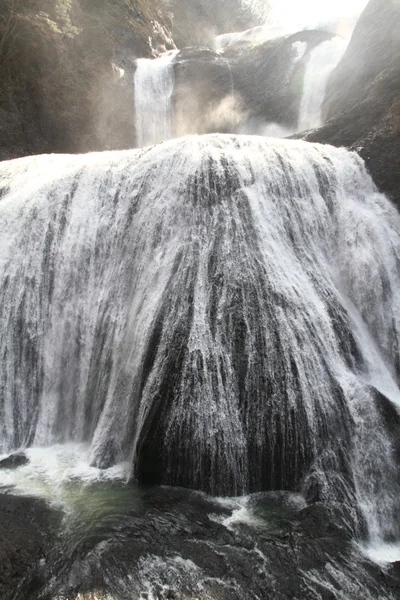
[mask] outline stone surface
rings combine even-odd
[[[395,600],[400,592],[400,580],[395,568],[385,571],[364,559],[344,532],[332,520],[332,516],[321,505],[309,506],[299,511],[279,509],[274,497],[260,496],[259,505],[253,504],[252,519],[226,523],[233,510],[212,498],[178,489],[158,488],[144,488],[140,504],[124,514],[111,526],[99,520],[96,535],[73,544],[73,552],[69,551],[68,543],[60,546],[64,556],[51,555],[43,569],[38,569],[27,578],[16,600],[51,600],[56,597],[74,600],[81,594],[89,598],[95,590],[97,598],[111,597],[121,600],[133,598],[175,598],[179,600],[198,597],[199,589],[204,596],[224,600],[254,600],[261,598],[280,600],[327,600],[376,598]],[[31,580],[36,584],[35,594],[31,592]]]
[[[24,452],[18,452],[11,455],[0,461],[0,469],[11,469],[19,467],[25,465],[29,463],[29,459]]]
[[[27,3],[23,0],[16,0],[12,3],[1,0],[0,7],[5,18],[0,22],[0,161],[25,155],[55,152],[81,152],[132,147],[134,139],[133,92],[132,80],[133,62],[136,57],[149,57],[174,47],[168,27],[170,23],[163,9],[163,3],[144,0],[72,0],[64,3],[64,13],[53,0],[37,0]]]
[[[174,39],[179,49],[188,46],[205,45],[213,49],[215,36],[220,34],[244,30],[253,26],[262,24],[265,17],[266,3],[262,0],[254,0],[246,3],[240,0],[169,0],[172,14],[172,30]]]
[[[173,129],[177,137],[193,133],[230,132],[232,125],[232,115],[234,108],[232,94],[232,80],[230,66],[226,59],[208,48],[196,47],[191,47],[180,51],[175,60],[175,86],[173,100],[174,112],[174,120]]]
[[[60,520],[60,514],[47,506],[45,502],[35,498],[19,497],[6,494],[0,494],[0,599],[5,600],[11,599],[22,580],[47,554],[51,545],[54,530],[58,527]]]

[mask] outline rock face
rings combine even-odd
[[[273,123],[290,131],[296,130],[303,90],[304,72],[312,50],[318,45],[331,38],[332,34],[322,31],[308,30],[291,35],[277,38],[258,45],[246,42],[239,42],[227,47],[222,54],[203,47],[189,47],[179,52],[175,59],[174,122],[173,130],[176,137],[186,134],[241,131],[257,133],[268,123]]]
[[[289,128],[295,129],[297,125],[300,104],[303,88],[304,70],[309,58],[310,53],[314,47],[327,40],[332,38],[332,34],[322,31],[309,30],[271,40],[257,46],[250,44],[240,44],[229,47],[224,51],[224,57],[230,62],[234,89],[239,98],[247,119],[254,119],[258,121],[278,123]]]
[[[0,11],[3,17],[0,22],[0,160],[31,154],[51,152],[83,152],[93,150],[125,148],[133,145],[134,135],[132,85],[130,76],[121,77],[124,68],[131,70],[134,57],[150,56],[174,46],[168,30],[168,20],[161,9],[161,4],[140,0],[56,0],[37,0],[27,3],[23,0],[16,0],[12,3],[1,0]]]
[[[364,159],[377,185],[393,199],[396,203],[400,203],[400,32],[400,0],[371,0],[359,20],[346,53],[334,73],[329,83],[324,111],[328,121],[324,127],[305,136],[307,140],[347,146],[357,150]]]
[[[173,129],[177,137],[183,135],[194,133],[227,132],[231,130],[234,110],[233,101],[233,82],[229,62],[221,55],[207,48],[198,48],[187,48],[179,52],[175,60],[175,85],[173,101],[174,111],[173,109],[174,119]]]
[[[49,600],[55,598],[74,600],[78,598],[149,598],[182,600],[199,597],[200,588],[204,598],[217,598],[221,600],[254,600],[258,598],[285,600],[292,598],[299,600],[335,600],[341,598],[360,600],[371,598],[395,600],[400,592],[399,575],[395,568],[386,572],[363,558],[355,548],[347,533],[320,504],[298,509],[277,496],[263,495],[255,499],[250,508],[251,519],[228,524],[233,511],[215,500],[202,495],[192,495],[184,490],[167,488],[149,488],[142,491],[140,506],[126,511],[112,528],[103,516],[99,521],[96,535],[65,543],[60,549],[60,555],[49,556],[44,566],[26,578],[15,600]]]
[[[16,589],[22,578],[28,574],[48,552],[50,545],[51,532],[60,520],[60,514],[50,508],[42,501],[34,498],[18,497],[0,493],[0,597],[4,600],[14,597]],[[30,587],[29,594],[34,590]]]

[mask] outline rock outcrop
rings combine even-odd
[[[283,133],[296,130],[303,90],[304,72],[312,50],[321,43],[332,38],[332,34],[324,31],[308,30],[291,35],[279,37],[260,44],[242,41],[233,44],[220,53],[204,47],[189,47],[179,52],[175,59],[174,120],[173,128],[175,136],[197,133],[229,132],[262,133],[268,123],[281,128]]]
[[[46,600],[53,598],[72,600],[79,598],[149,598],[182,600],[199,597],[200,588],[204,598],[217,598],[221,600],[253,600],[257,598],[280,600],[320,600],[382,598],[389,600],[400,597],[400,581],[398,568],[384,570],[363,558],[348,534],[323,506],[316,505],[298,509],[284,494],[253,497],[247,519],[232,518],[232,508],[204,495],[188,494],[185,490],[168,488],[145,488],[141,496],[140,505],[127,514],[117,526],[112,526],[104,518],[99,522],[96,533],[88,539],[66,541],[59,552],[48,557],[44,565],[26,577],[16,600]]]
[[[151,2],[147,0],[60,0],[35,0],[28,3],[23,0],[0,0],[0,161],[25,155],[52,152],[84,152],[94,150],[126,148],[133,146],[134,130],[132,103],[132,62],[137,57],[149,57],[174,46],[168,28],[170,24],[165,14],[163,2]],[[122,77],[125,68],[128,72]]]
[[[229,62],[221,55],[207,48],[194,47],[181,50],[176,57],[174,69],[175,73],[175,86],[173,99],[174,117],[173,129],[177,137],[188,134],[196,133],[231,132],[234,115],[233,83]]]
[[[29,459],[25,453],[22,451],[20,452],[16,452],[1,460],[0,461],[0,469],[14,469],[29,463]]]
[[[234,90],[240,101],[246,119],[264,123],[271,122],[295,130],[297,125],[302,94],[305,68],[313,48],[323,42],[332,38],[332,34],[324,31],[307,30],[291,35],[276,38],[259,45],[245,44],[236,44],[227,48],[224,53],[224,57],[228,60],[231,67]]]
[[[327,122],[324,127],[306,135],[306,139],[336,145],[343,145],[356,150],[364,159],[377,185],[396,203],[400,202],[400,0],[371,0],[359,20],[346,53],[330,79],[324,110]]]

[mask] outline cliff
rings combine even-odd
[[[162,3],[142,0],[58,0],[0,0],[0,160],[31,154],[51,152],[84,152],[92,150],[128,148],[133,138],[133,122],[130,87],[120,78],[123,68],[129,66],[136,57],[151,56],[174,46],[170,36],[170,24]]]
[[[345,55],[333,74],[328,87],[325,105],[326,126],[305,136],[308,140],[346,146],[356,150],[364,159],[377,185],[397,203],[400,203],[400,0],[371,0],[359,20]]]

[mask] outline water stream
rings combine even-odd
[[[134,81],[136,136],[136,145],[140,147],[149,146],[171,138],[173,134],[172,129],[172,109],[171,102],[174,86],[174,80],[173,61],[178,51],[170,51],[156,59],[137,59]]]
[[[311,52],[304,76],[303,93],[300,105],[300,109],[298,127],[299,132],[319,127],[323,124],[322,113],[322,108],[329,77],[338,64],[344,53],[348,45],[348,41],[340,37],[335,37],[330,40],[324,42],[315,47]]]

